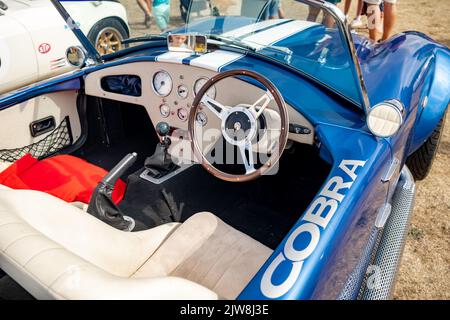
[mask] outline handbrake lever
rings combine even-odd
[[[135,162],[137,158],[137,153],[132,153],[127,155],[103,178],[95,189],[91,198],[87,211],[89,213],[108,224],[120,230],[131,231],[135,228],[135,221],[130,217],[123,215],[119,208],[112,200],[112,194],[117,181]]]

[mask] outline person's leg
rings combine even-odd
[[[144,23],[149,29],[150,25],[151,7],[151,5],[149,5],[150,0],[137,0],[137,2],[139,6],[144,13],[145,17],[144,19]]]
[[[345,3],[344,8],[344,12],[345,16],[348,16],[350,9],[350,5],[351,7],[352,0],[346,0]]]
[[[357,17],[361,17],[362,13],[363,4],[363,0],[358,0],[357,11],[356,13]]]
[[[364,1],[362,0],[358,0],[357,8],[355,17],[353,21],[351,23],[351,27],[354,28],[363,28],[364,26],[363,22],[361,21],[363,8]]]
[[[318,16],[320,12],[320,10],[321,9],[310,6],[309,9],[308,15],[307,17],[307,21],[316,22]]]
[[[330,14],[326,13],[324,13],[322,24],[326,27],[329,28],[333,28],[335,24],[335,19]]]
[[[377,41],[381,39],[382,35],[381,11],[379,5],[379,1],[375,0],[363,0],[368,4],[367,11],[367,18],[368,22],[369,36],[372,40]]]
[[[151,14],[151,6],[148,5],[147,0],[137,0],[137,2],[139,6],[146,16]]]
[[[279,3],[278,11],[278,15],[279,19],[283,19],[285,18],[285,14],[283,9],[281,5],[281,3]]]
[[[396,0],[385,0],[384,7],[384,30],[383,34],[382,41],[387,40],[392,34],[392,32],[397,20],[397,15]]]
[[[269,6],[269,19],[276,19],[278,16],[278,14],[280,6],[279,0],[272,0],[272,1]]]

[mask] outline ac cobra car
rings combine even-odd
[[[352,33],[340,9],[322,0],[301,0],[293,2],[284,19],[265,19],[270,0],[212,1],[206,10],[187,14],[187,23],[164,34],[127,39],[128,48],[112,54],[100,55],[77,26],[71,26],[83,47],[68,47],[67,58],[78,70],[0,96],[0,268],[5,272],[0,282],[0,294],[41,299],[388,299],[392,291],[414,202],[415,180],[425,178],[432,164],[450,97],[450,49],[417,32],[404,32],[380,44]],[[52,1],[56,9],[68,22],[67,1]],[[311,19],[310,11],[319,12],[318,19]]]

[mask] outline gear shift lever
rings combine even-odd
[[[135,225],[134,220],[130,217],[123,215],[120,209],[112,200],[112,194],[116,183],[120,176],[124,174],[135,162],[137,158],[137,153],[133,153],[126,156],[103,178],[94,191],[88,206],[87,212],[95,216],[99,219],[120,230],[128,231],[132,231]]]
[[[159,122],[156,126],[156,131],[161,138],[161,142],[157,144],[154,154],[145,160],[145,168],[148,169],[148,175],[156,179],[158,179],[164,176],[177,168],[177,166],[173,163],[169,153],[167,151],[171,143],[171,141],[168,135],[170,131],[170,126],[165,122]]]

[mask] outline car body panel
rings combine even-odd
[[[38,70],[37,59],[30,33],[26,29],[23,25],[14,19],[8,16],[0,16],[0,30],[8,30],[8,33],[0,32],[0,57],[1,61],[0,70],[0,92],[8,90],[34,82],[38,80]]]
[[[372,105],[391,99],[397,99],[403,103],[406,113],[417,113],[413,134],[408,142],[407,155],[409,155],[419,148],[430,135],[445,113],[450,100],[450,82],[448,74],[450,67],[450,49],[434,41],[425,35],[417,32],[403,32],[380,44],[374,44],[362,37],[355,36],[355,42],[370,101]],[[423,103],[427,99],[427,104],[424,109]]]

